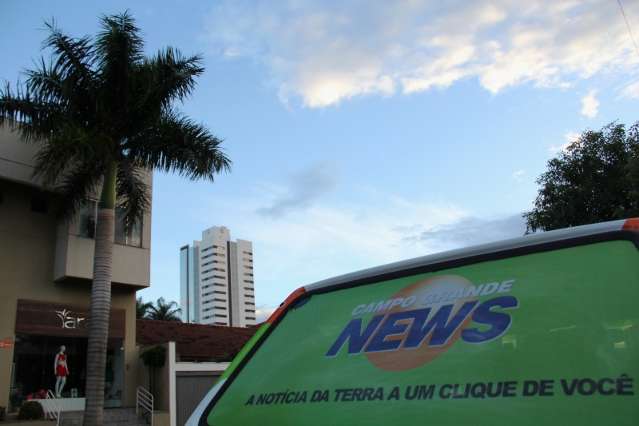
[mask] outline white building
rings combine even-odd
[[[216,226],[203,231],[201,240],[180,248],[180,275],[182,318],[184,322],[242,327],[250,326],[256,324],[255,307],[253,261],[252,242],[244,240],[231,241],[229,228]]]

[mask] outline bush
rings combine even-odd
[[[162,368],[165,363],[166,352],[166,348],[162,346],[156,346],[143,352],[140,356],[146,366],[152,368]]]
[[[44,418],[44,411],[40,403],[35,401],[28,401],[23,403],[19,410],[18,419],[21,420],[38,420]]]

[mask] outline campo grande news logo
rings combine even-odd
[[[517,298],[509,294],[516,280],[512,279],[475,285],[461,276],[443,275],[416,282],[404,288],[388,299],[357,305],[352,312],[353,319],[349,322],[326,353],[327,358],[337,356],[342,347],[346,346],[348,355],[364,354],[372,364],[382,369],[392,371],[408,370],[428,363],[447,350],[460,339],[467,343],[476,344],[486,343],[503,335],[511,325],[511,316],[505,311],[519,306]],[[479,297],[493,296],[480,303]]]

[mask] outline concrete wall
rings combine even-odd
[[[57,221],[53,213],[37,213],[30,210],[30,201],[36,190],[27,186],[0,180],[0,192],[2,201],[0,203],[0,310],[2,317],[0,324],[0,339],[14,339],[17,299],[29,299],[54,303],[67,303],[71,305],[89,306],[90,290],[90,281],[59,283],[54,282],[54,259],[57,241]],[[126,311],[126,335],[124,344],[125,368],[124,396],[123,403],[131,406],[135,404],[135,397],[137,361],[137,352],[135,344],[136,323],[135,312],[135,287],[121,286],[113,290],[112,306]],[[14,348],[0,349],[0,406],[8,406],[10,379]]]
[[[77,227],[76,223],[58,223],[55,255],[54,280],[59,281],[67,278],[91,280],[92,275],[94,240],[86,238],[78,237],[76,231]],[[0,179],[12,181],[35,188],[43,188],[42,182],[33,178],[34,158],[40,148],[38,143],[26,143],[21,140],[19,134],[8,127],[0,127]],[[142,243],[140,248],[115,244],[114,248],[113,267],[113,282],[144,288],[150,286],[150,252],[151,230],[151,212],[149,211],[143,216]],[[144,173],[144,182],[152,188],[152,172]],[[98,199],[97,194],[93,194],[94,198]]]
[[[0,176],[4,177],[11,180],[26,184],[39,186],[41,182],[33,180],[32,176],[34,160],[33,159],[39,148],[37,144],[25,143],[20,140],[19,135],[7,126],[0,126]]]

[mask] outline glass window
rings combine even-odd
[[[125,224],[124,215],[125,217],[125,210],[121,207],[116,207],[115,213],[115,242],[119,244],[141,247],[141,222],[135,222],[127,231]]]
[[[142,243],[142,222],[135,223],[130,229],[126,230],[124,218],[124,209],[118,206],[115,211],[115,232],[114,239],[115,243],[137,247],[141,247]],[[89,238],[95,238],[97,210],[97,203],[94,199],[84,203],[80,208],[76,232],[78,236]]]
[[[87,201],[80,207],[78,223],[77,235],[87,238],[94,238],[95,234],[96,219],[97,211],[96,213],[97,206],[97,202],[90,200],[92,201]]]

